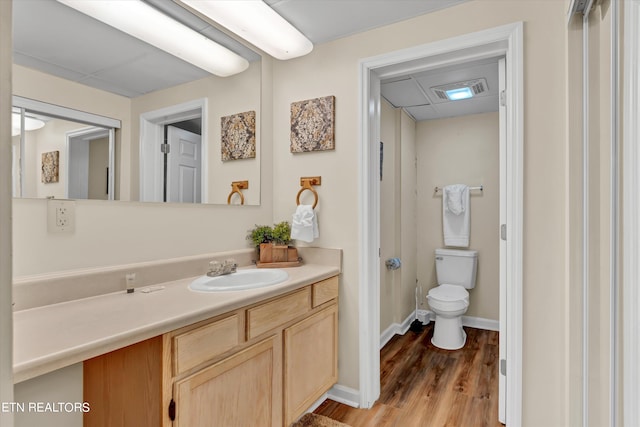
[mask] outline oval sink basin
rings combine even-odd
[[[287,280],[289,276],[286,271],[278,269],[252,269],[248,270],[240,270],[234,273],[214,277],[210,277],[206,275],[200,277],[193,281],[189,286],[192,291],[207,292],[235,291],[240,290],[246,290],[272,286],[283,282]]]

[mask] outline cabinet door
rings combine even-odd
[[[158,336],[118,350],[84,361],[83,399],[90,404],[91,410],[83,414],[83,426],[88,427],[156,427],[161,424],[162,356],[162,337]]]
[[[284,370],[285,425],[289,425],[334,384],[337,382],[337,361],[338,325],[337,304],[333,304],[325,309],[284,330],[284,343],[285,349]]]
[[[245,349],[176,383],[174,389],[174,399],[176,407],[176,418],[174,426],[185,427],[209,427],[214,426],[237,427],[282,426],[282,334],[277,334]]]

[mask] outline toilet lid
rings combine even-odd
[[[428,293],[428,295],[439,300],[444,301],[457,301],[462,300],[468,298],[469,294],[467,290],[463,287],[458,285],[443,284],[431,289]]]

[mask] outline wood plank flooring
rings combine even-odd
[[[432,345],[433,321],[419,334],[409,331],[403,336],[396,335],[381,351],[381,396],[371,409],[358,409],[329,400],[320,405],[314,412],[356,427],[501,427],[498,418],[498,332],[488,331],[465,327],[467,342],[463,349],[455,351],[442,350]]]

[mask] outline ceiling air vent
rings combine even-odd
[[[488,91],[487,83],[485,78],[477,79],[466,81],[447,84],[430,88],[434,95],[440,99],[449,101],[455,99],[450,96],[452,91],[458,91],[466,89],[469,89],[473,96],[476,96]]]

